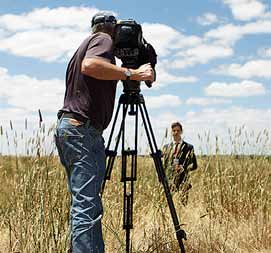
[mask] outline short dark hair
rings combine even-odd
[[[181,131],[183,130],[182,126],[180,122],[173,122],[171,125],[171,129],[175,128],[176,127],[180,127]]]
[[[114,30],[114,25],[109,23],[103,24],[105,23],[97,23],[99,24],[95,24],[92,28],[92,33],[103,32],[111,35],[112,37]]]

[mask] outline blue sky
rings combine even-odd
[[[161,143],[166,129],[172,121],[178,120],[183,123],[185,138],[196,146],[202,145],[197,138],[198,133],[202,135],[208,131],[222,139],[227,137],[228,129],[243,126],[246,132],[259,132],[271,128],[270,84],[271,74],[271,2],[266,0],[238,0],[142,1],[42,1],[16,0],[10,1],[0,0],[0,124],[7,132],[10,119],[18,131],[23,131],[24,122],[26,117],[33,128],[38,126],[38,108],[42,111],[47,128],[55,123],[55,114],[62,105],[63,100],[65,71],[68,60],[84,38],[89,35],[91,17],[99,10],[109,10],[114,12],[119,19],[133,18],[142,25],[144,37],[154,45],[158,54],[157,81],[152,89],[145,88],[142,83],[142,89],[159,144]],[[122,85],[118,84],[118,95],[122,92]]]

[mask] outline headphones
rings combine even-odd
[[[100,23],[110,23],[114,25],[118,22],[117,21],[115,17],[111,14],[107,13],[105,13],[101,12],[103,13],[98,13],[94,15],[92,19],[91,26],[92,27],[97,24]]]

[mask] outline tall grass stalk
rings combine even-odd
[[[233,252],[242,253],[271,252],[271,222],[270,218],[271,210],[271,157],[262,151],[257,145],[264,149],[270,147],[269,131],[265,130],[259,134],[246,132],[244,128],[228,131],[231,135],[228,141],[223,140],[224,144],[231,145],[232,149],[230,153],[224,154],[219,137],[212,139],[209,133],[199,137],[203,142],[204,146],[203,150],[216,150],[212,155],[198,155],[199,168],[191,175],[193,187],[190,192],[188,205],[184,207],[181,202],[181,193],[176,193],[173,197],[182,226],[187,232],[188,240],[185,244],[188,252],[209,253],[229,253]],[[24,140],[27,145],[27,154],[15,156],[0,156],[0,253],[62,253],[66,252],[69,246],[69,209],[70,197],[67,190],[65,174],[53,149],[48,150],[48,143],[51,143],[53,127],[48,130],[44,127],[33,133],[33,137]],[[134,228],[132,232],[133,253],[171,253],[178,252],[178,247],[170,215],[162,187],[158,181],[152,159],[146,156],[138,158],[138,178],[136,185],[134,207]],[[116,159],[111,180],[107,183],[104,195],[104,207],[103,230],[106,246],[106,252],[118,253],[125,252],[125,234],[122,228],[122,218],[123,190],[120,182],[121,160]],[[257,149],[260,155],[254,155],[250,154],[251,149]],[[5,136],[9,141],[13,138],[23,138],[14,133],[13,137]],[[5,135],[2,128],[1,138]]]

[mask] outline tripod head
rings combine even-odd
[[[113,37],[114,43],[114,55],[122,61],[122,67],[131,68],[135,69],[142,65],[146,63],[150,63],[155,72],[155,66],[157,62],[157,55],[152,45],[148,43],[143,37],[142,29],[141,25],[131,19],[126,20],[120,20],[116,25]],[[140,93],[140,82],[136,81],[128,80],[127,81],[123,81],[124,93]],[[151,87],[146,80],[146,86]]]
[[[122,81],[123,85],[123,91],[126,95],[126,93],[131,94],[139,94],[141,90],[140,87],[140,83],[139,81],[127,80],[126,81]]]

